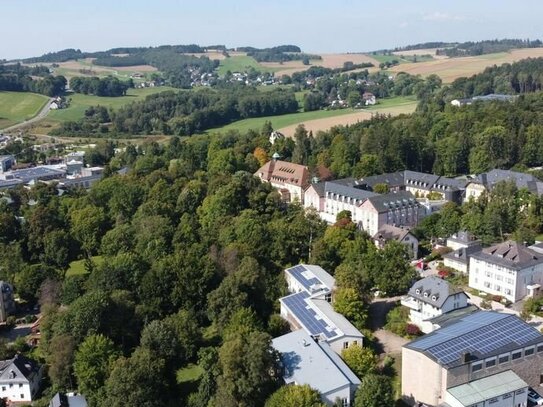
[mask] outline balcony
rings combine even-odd
[[[420,302],[412,297],[408,296],[405,296],[401,298],[401,305],[405,306],[411,309],[416,311],[420,311],[421,310],[421,306]]]

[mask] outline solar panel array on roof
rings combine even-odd
[[[474,356],[481,358],[496,352],[505,347],[512,348],[519,348],[526,345],[532,341],[542,337],[537,330],[515,316],[511,315],[480,311],[465,317],[454,323],[408,345],[408,347],[427,352],[436,359],[440,364],[447,365],[459,360],[463,353],[468,352]]]
[[[317,314],[313,308],[311,308],[305,300],[309,298],[309,294],[305,292],[301,292],[283,298],[281,299],[284,303],[300,321],[309,332],[313,336],[323,335],[329,339],[339,335],[336,329],[330,326]]]
[[[298,265],[286,270],[307,290],[310,291],[310,287],[316,285],[323,285],[323,283],[317,278],[303,265]],[[309,279],[308,276],[312,276]]]

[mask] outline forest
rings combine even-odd
[[[438,49],[436,52],[437,55],[445,55],[451,57],[473,56],[496,53],[503,52],[507,52],[513,49],[524,48],[534,48],[541,47],[543,44],[540,40],[518,39],[497,39],[493,40],[487,40],[475,42],[467,42],[456,44],[452,47],[448,47],[443,49]]]
[[[127,89],[135,87],[132,79],[126,81],[122,81],[114,77],[110,76],[105,78],[93,77],[73,77],[70,81],[70,86],[73,91],[77,93],[88,94],[98,96],[118,97],[126,95]]]
[[[53,76],[49,74],[49,69],[43,66],[29,67],[23,66],[19,64],[7,65],[0,64],[0,91],[34,92],[50,96],[58,96],[64,93],[67,80],[62,76]],[[33,79],[32,75],[39,78]]]
[[[238,120],[253,117],[269,116],[297,112],[298,105],[293,92],[279,89],[271,92],[259,92],[256,88],[234,85],[230,85],[223,88],[209,89],[204,89],[192,92],[164,92],[149,96],[143,101],[127,105],[109,114],[113,125],[109,132],[115,134],[148,134],[157,133],[161,134],[190,135]],[[84,135],[100,132],[104,122],[96,121],[97,117],[92,114],[77,122],[66,122],[53,134]]]

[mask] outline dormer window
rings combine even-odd
[[[435,301],[437,300],[435,299],[437,299],[435,295],[433,297],[432,295],[432,300]]]
[[[420,294],[421,293],[420,289],[417,288],[415,292],[417,293],[415,294]]]
[[[425,299],[426,298],[428,297],[428,293],[426,291],[424,294]]]

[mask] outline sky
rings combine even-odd
[[[346,52],[363,52],[431,41],[470,41],[499,38],[543,38],[543,30],[540,21],[543,14],[543,0],[375,0],[371,1],[363,0],[173,0],[0,0],[0,59],[11,59],[38,56],[44,53],[73,47],[84,51],[99,51],[122,46],[153,46],[165,44],[194,44],[204,45],[222,44],[228,47],[246,46],[265,47],[283,44],[299,45],[305,52],[325,53]]]

